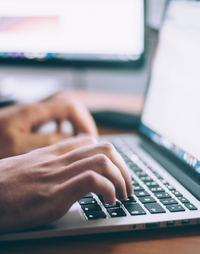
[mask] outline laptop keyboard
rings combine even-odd
[[[134,196],[128,197],[128,200],[119,202],[121,201],[116,200],[116,204],[111,206],[105,203],[102,196],[98,196],[92,193],[90,193],[83,198],[84,199],[79,200],[79,204],[86,217],[88,220],[132,216],[144,215],[148,213],[155,214],[159,214],[168,212],[172,213],[177,212],[181,212],[197,210],[197,208],[177,190],[168,182],[155,171],[151,167],[147,166],[145,162],[140,158],[120,139],[116,139],[113,143],[116,149],[121,155],[130,168],[134,173],[137,177],[132,177],[132,182],[134,190]]]

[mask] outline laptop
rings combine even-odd
[[[198,9],[200,13],[200,5],[192,1],[192,5],[186,2],[174,1],[170,4],[160,35],[158,47],[154,59],[143,111],[138,135],[124,135],[102,136],[100,140],[106,140],[112,143],[125,160],[131,173],[132,181],[135,191],[134,195],[124,202],[117,201],[115,206],[111,206],[105,203],[101,196],[90,193],[74,204],[62,218],[46,225],[25,231],[0,235],[0,241],[79,235],[100,233],[126,231],[145,230],[153,228],[160,228],[191,225],[200,223],[200,155],[199,151],[200,135],[199,129],[200,117],[198,112],[200,88],[199,84],[200,76],[197,63],[200,58],[200,51],[199,46],[200,36],[193,32],[197,24],[190,22],[190,26],[186,27],[184,22],[189,21],[188,17],[199,20]],[[179,38],[183,40],[181,46]]]

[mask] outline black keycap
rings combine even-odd
[[[152,197],[142,197],[138,199],[144,204],[147,203],[156,203],[156,200]]]
[[[134,163],[130,160],[126,162],[127,164],[130,168],[135,167],[137,167],[135,163]]]
[[[127,197],[129,198],[125,201],[121,201],[122,204],[132,203],[136,203],[136,199],[135,201],[134,197],[130,196],[131,197]]]
[[[146,186],[151,187],[158,187],[159,186],[157,182],[153,181],[151,182],[147,182],[146,183],[145,182]]]
[[[126,146],[123,146],[121,149],[121,151],[125,154],[131,150]],[[130,159],[127,155],[128,160],[130,160]]]
[[[82,199],[78,201],[80,205],[93,204],[97,204],[97,201],[93,198],[86,198]]]
[[[120,155],[124,158],[127,158],[126,154],[125,156],[124,154],[121,150],[117,149],[116,149]]]
[[[166,198],[168,199],[161,199],[160,201],[162,204],[167,205],[178,204],[178,203],[175,199],[171,198]]]
[[[185,211],[185,209],[180,205],[169,205],[165,207],[171,212],[178,212]]]
[[[150,203],[152,204],[145,204],[145,206],[149,211],[151,214],[164,213],[166,212],[159,204],[155,203]]]
[[[171,185],[167,184],[165,186],[171,191],[176,189]]]
[[[106,218],[106,216],[104,212],[102,211],[95,211],[91,212],[85,212],[85,214],[88,219],[88,220],[99,219]]]
[[[139,185],[137,181],[135,181],[132,177],[132,185],[136,186]]]
[[[119,151],[118,152],[122,157],[127,164],[128,162],[127,157],[126,154],[125,156],[123,152]]]
[[[148,175],[143,171],[141,172],[136,172],[137,176],[140,177],[147,177]]]
[[[190,203],[189,200],[184,197],[178,197],[179,200],[183,203]]]
[[[93,198],[93,195],[90,193],[87,194],[87,195],[83,197],[84,199],[87,198]]]
[[[135,172],[142,172],[142,171],[139,167],[135,165],[136,166],[132,166],[131,169]]]
[[[115,205],[111,205],[107,204],[104,202],[102,202],[103,206],[107,208],[119,208],[120,206],[120,204],[117,200]]]
[[[138,185],[139,186],[135,185],[137,186],[133,185],[134,190],[137,191],[144,191],[144,188],[142,186]]]
[[[150,194],[146,191],[136,191],[134,192],[135,196],[140,197],[150,196]]]
[[[130,159],[126,156],[121,156],[123,157],[125,162],[128,163],[126,162],[130,162]]]
[[[152,191],[154,193],[161,192],[165,192],[165,190],[163,188],[159,187],[151,187],[149,188],[151,192]]]
[[[185,204],[186,207],[190,210],[198,210],[197,207],[190,203],[189,204]]]
[[[165,193],[155,193],[154,195],[159,199],[167,198],[171,198],[171,196],[167,193],[163,192]]]
[[[139,204],[126,204],[124,205],[125,207],[132,216],[139,215],[145,215],[146,213],[143,209]]]
[[[87,205],[81,205],[81,207],[84,212],[97,211],[101,211],[102,210],[100,206],[98,204],[94,204],[90,205],[91,204]]]
[[[155,171],[152,171],[155,176],[160,179],[164,179]]]
[[[131,159],[128,163],[128,165],[132,168],[138,168],[138,167]]]
[[[122,217],[126,216],[126,214],[122,208],[118,208],[114,209],[107,209],[107,210],[111,217]]]
[[[160,179],[161,182],[165,185],[169,184],[168,185],[170,184],[164,179]]]
[[[170,191],[177,197],[179,197],[184,196],[178,191],[174,190]]]
[[[135,167],[131,169],[137,174],[140,174],[138,173],[143,172],[143,170],[138,167]]]
[[[103,197],[102,195],[98,195],[98,199],[99,198],[101,202],[104,202]]]
[[[140,179],[144,182],[148,182],[153,181],[151,182],[155,181],[149,176],[145,176],[147,177],[140,177]]]

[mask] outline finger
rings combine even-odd
[[[96,193],[97,194],[103,195],[104,199],[105,202],[112,205],[115,203],[115,189],[113,185],[109,180],[102,176],[92,171],[89,170],[75,177],[64,183],[58,185],[56,188],[58,192],[59,198],[62,197],[62,204],[67,205],[66,209],[70,209],[68,208],[75,202],[84,197],[87,193],[92,192]]]
[[[118,168],[112,163],[108,157],[102,154],[100,154],[84,159],[80,160],[58,171],[57,168],[53,173],[52,171],[51,177],[55,180],[59,181],[60,182],[66,181],[88,170],[91,170],[101,175],[102,175],[111,181],[115,187],[116,191],[117,197],[120,200],[127,200],[127,196],[126,185],[124,179],[121,174]]]
[[[53,146],[51,146],[50,151],[55,155],[59,156],[67,153],[73,150],[81,147],[86,146],[97,143],[97,140],[92,136],[90,135],[82,134],[75,137],[71,137],[67,139],[61,141]]]
[[[63,160],[64,165],[70,165],[70,164],[82,159],[93,156],[97,154],[103,154],[107,156],[112,162],[114,164],[115,164],[120,171],[125,181],[128,195],[133,195],[133,189],[131,180],[130,173],[123,159],[116,150],[113,146],[113,145],[107,142],[101,142],[103,143],[99,143],[79,148],[72,151],[65,155],[64,155],[59,159]]]
[[[74,127],[75,134],[86,133],[92,134],[93,136],[97,137],[98,135],[98,133],[96,125],[92,117],[86,108],[81,104],[77,102],[77,103],[72,106],[69,113],[69,118],[68,118],[72,123]]]
[[[89,135],[82,135],[84,134],[74,137],[70,137],[69,139],[67,135],[58,133],[41,135],[36,133],[26,134],[22,133],[20,140],[20,144],[17,145],[20,149],[19,153],[23,153],[36,149],[49,146],[49,152],[50,152],[57,156],[61,155],[80,147],[93,144],[97,142],[95,138]]]
[[[24,116],[24,120],[32,127],[36,127],[52,120],[54,120],[57,122],[61,122],[64,120],[70,120],[72,123],[77,133],[88,133],[95,136],[98,136],[97,128],[92,117],[89,112],[84,105],[79,102],[73,94],[65,91],[57,94],[39,103],[34,104],[20,105],[21,111],[21,115]]]
[[[19,147],[21,147],[22,153],[36,149],[52,145],[64,139],[67,139],[68,136],[64,134],[57,133],[51,134],[46,134],[44,135],[35,133],[25,134],[24,133],[21,135]]]
[[[48,113],[46,116],[46,121],[52,120],[56,120],[60,121],[66,119],[70,120],[72,123],[74,127],[76,134],[83,133],[88,133],[95,136],[98,136],[98,132],[95,124],[94,121],[89,112],[86,108],[73,94],[68,92],[69,91],[63,91],[42,102],[41,103]]]

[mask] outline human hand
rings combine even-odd
[[[67,137],[67,136],[60,132],[60,127],[63,120],[69,120],[72,124],[74,128],[74,134],[86,133],[97,136],[97,130],[94,122],[88,111],[76,98],[71,92],[63,91],[41,102],[35,104],[10,106],[0,110],[0,138],[1,142],[0,151],[0,158],[4,158],[10,156],[19,155],[27,152],[31,150],[54,144],[55,143]],[[34,131],[34,129],[51,120],[55,120],[58,127],[56,133],[42,135]]]
[[[91,136],[80,135],[78,136],[64,140],[54,145],[39,149],[23,155],[0,160],[0,232],[5,232],[18,231],[45,224],[60,218],[65,214],[74,202],[80,199],[88,193],[93,192],[102,195],[106,203],[111,204],[115,203],[115,197],[121,200],[127,200],[127,195],[133,195],[133,190],[130,176],[125,163],[121,157],[110,143],[105,142],[99,143]]]

